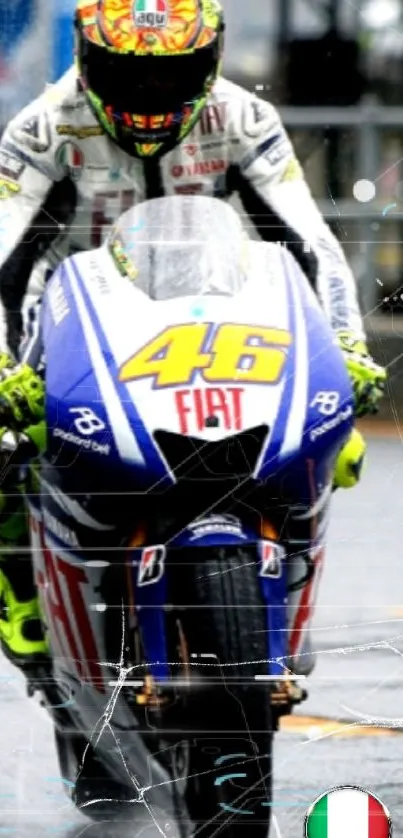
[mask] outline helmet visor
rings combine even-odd
[[[87,87],[100,98],[105,107],[112,106],[116,112],[152,115],[180,111],[184,104],[199,98],[204,92],[206,81],[216,70],[219,57],[217,41],[213,44],[197,50],[193,53],[179,55],[143,56],[110,52],[105,48],[81,38],[79,57],[81,73]]]

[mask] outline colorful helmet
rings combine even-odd
[[[161,156],[181,142],[191,130],[198,119],[219,72],[222,58],[224,33],[223,12],[218,0],[78,0],[75,22],[76,30],[76,58],[80,81],[96,118],[116,143],[131,156],[142,158]]]

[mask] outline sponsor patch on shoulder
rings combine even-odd
[[[10,126],[10,136],[15,142],[37,154],[45,153],[50,149],[51,143],[51,134],[47,114],[43,111],[29,117],[21,124],[18,122]]]
[[[56,125],[56,133],[61,136],[70,136],[81,140],[89,138],[102,136],[105,134],[105,130],[100,125],[76,126],[66,123]]]
[[[266,102],[257,97],[252,100],[251,105],[252,112],[255,123],[259,123],[265,121],[268,117],[268,107]]]
[[[270,148],[265,155],[266,159],[273,165],[275,165],[285,158],[290,152],[292,148],[290,140],[286,134],[281,132],[277,136],[276,141]]]
[[[34,159],[15,145],[7,140],[3,140],[2,149],[10,153],[15,158],[27,166],[31,167],[40,173],[52,180],[54,177],[54,171],[51,166],[36,159]]]
[[[245,171],[256,161],[260,159],[268,160],[273,165],[281,161],[291,150],[291,144],[289,139],[284,131],[278,131],[274,134],[267,137],[247,154],[241,162],[241,170]]]
[[[273,107],[267,102],[256,97],[249,97],[243,110],[242,115],[242,129],[245,136],[255,139],[263,135],[275,132],[279,122],[279,116]]]

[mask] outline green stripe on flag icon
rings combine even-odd
[[[148,13],[165,12],[166,8],[165,0],[138,0],[135,4],[135,9],[136,13],[139,12],[150,12]]]
[[[385,806],[371,793],[356,787],[349,787],[345,786],[332,790],[321,797],[311,806],[305,820],[305,838],[390,838],[392,831],[390,816]]]

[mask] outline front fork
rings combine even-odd
[[[131,590],[131,600],[135,604],[136,618],[149,674],[145,679],[143,688],[137,694],[136,700],[138,704],[154,707],[164,703],[164,693],[173,686],[168,656],[168,646],[166,628],[167,583],[165,569],[167,554],[166,546],[160,545],[137,547],[129,551],[127,558]],[[270,692],[274,720],[292,711],[292,707],[306,698],[306,692],[297,685],[297,679],[286,665],[289,657],[288,602],[288,572],[286,551],[279,541],[267,538],[256,541],[256,533],[253,533],[257,554],[256,561],[262,597],[266,604],[267,634],[267,674],[259,676],[260,683],[264,682]],[[191,547],[195,550],[208,546],[228,546],[228,534],[214,532],[214,540],[205,537],[195,538],[191,529],[188,540],[182,531],[180,547]],[[240,529],[238,544],[245,545],[245,537],[249,542],[250,534]],[[176,549],[175,562],[180,561],[181,549]],[[209,526],[204,520],[204,531]],[[233,537],[232,544],[237,543]]]

